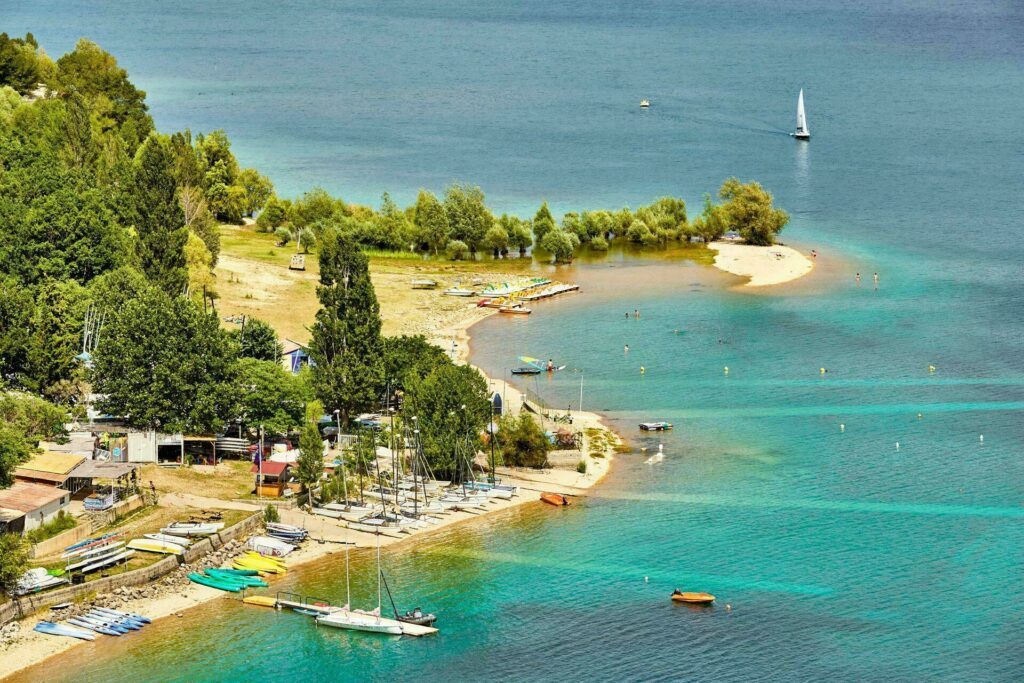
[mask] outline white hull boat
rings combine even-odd
[[[248,548],[257,552],[263,555],[269,555],[277,557],[283,557],[295,550],[296,546],[281,540],[266,536],[254,536],[249,539],[246,544]]]
[[[208,536],[218,532],[224,527],[224,523],[174,523],[169,526],[161,529],[160,532],[167,535],[191,537],[194,536]]]
[[[390,635],[402,635],[401,623],[397,621],[367,614],[354,612],[346,610],[339,610],[330,614],[316,618],[316,624],[343,629]]]
[[[175,536],[158,533],[151,533],[149,534],[144,534],[144,538],[145,538],[157,541],[162,541],[179,545],[183,547],[188,547],[193,542],[186,537],[180,536]]]

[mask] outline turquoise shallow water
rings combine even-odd
[[[533,507],[385,554],[385,564],[404,597],[442,613],[440,638],[392,641],[315,630],[305,619],[220,602],[126,639],[89,645],[70,658],[28,672],[25,680],[245,680],[269,674],[272,679],[582,680],[1022,680],[1021,566],[1024,543],[1024,273],[1022,269],[1024,141],[1024,13],[1011,3],[828,2],[645,3],[335,3],[134,4],[128,9],[57,0],[3,7],[6,31],[32,30],[55,54],[86,33],[117,54],[146,90],[161,128],[227,129],[243,162],[261,167],[288,193],[320,183],[352,200],[372,202],[386,188],[403,200],[458,178],[481,183],[499,209],[531,211],[542,196],[561,209],[644,203],[663,193],[681,193],[693,204],[728,174],[761,179],[794,215],[787,237],[820,250],[822,263],[807,281],[766,294],[735,290],[735,279],[687,262],[614,258],[558,272],[583,284],[583,294],[538,305],[529,320],[488,319],[474,330],[475,359],[498,378],[522,354],[556,358],[570,370],[525,386],[557,405],[577,404],[582,369],[585,408],[604,411],[638,449],[664,445],[665,461],[649,466],[643,453],[624,454],[594,497],[567,511]],[[344,591],[336,558],[290,576],[286,585],[336,600]],[[666,594],[676,585],[718,594],[720,606],[698,612],[668,604]],[[813,141],[803,146],[787,137],[798,87],[805,87]],[[640,437],[634,426],[640,419],[668,419],[678,427],[662,437]],[[367,557],[356,558],[360,601],[372,594]],[[635,108],[641,96],[654,101],[648,113]]]

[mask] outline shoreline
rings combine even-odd
[[[451,512],[435,525],[400,537],[380,536],[381,546],[399,545],[412,539],[421,540],[440,530],[494,516],[498,513],[528,504],[540,504],[539,493],[550,490],[579,496],[601,481],[608,472],[620,439],[596,413],[574,413],[574,426],[582,430],[593,428],[605,430],[613,436],[602,458],[591,458],[586,448],[581,454],[589,464],[585,474],[563,469],[525,470],[501,467],[496,469],[503,481],[520,487],[519,495],[510,500],[493,500],[487,509],[477,512]],[[305,513],[295,509],[281,509],[282,522],[304,526],[310,530],[310,539],[286,559],[290,571],[343,551],[346,542],[357,548],[374,547],[376,535],[338,526],[333,520]],[[35,621],[46,619],[42,613],[17,621],[21,629],[17,638],[0,653],[0,681],[73,649],[86,646],[89,642],[51,636],[31,631]],[[118,609],[145,615],[154,621],[171,617],[186,618],[188,609],[222,598],[234,599],[220,590],[190,583],[184,589],[175,589],[158,597],[125,601]],[[455,361],[468,363],[470,356],[471,327],[498,311],[467,306],[467,316],[431,336],[430,341],[450,351],[452,338],[456,341]],[[183,494],[179,494],[191,503],[212,507],[229,505],[236,509],[244,506],[258,512],[259,506]],[[521,408],[523,394],[513,387],[503,385],[508,404]],[[481,372],[493,388],[500,382]],[[100,646],[104,640],[102,636],[93,642],[93,647]],[[149,585],[160,585],[159,580]]]
[[[707,247],[715,253],[714,267],[725,272],[749,279],[740,287],[749,288],[766,287],[790,282],[808,275],[814,268],[815,262],[793,247],[782,245],[774,245],[767,247],[756,246],[727,241],[711,242]]]
[[[436,531],[467,523],[530,503],[540,504],[539,493],[548,490],[579,496],[602,481],[609,472],[618,446],[624,443],[622,437],[608,426],[601,414],[584,411],[574,413],[573,427],[583,432],[596,429],[611,436],[603,442],[603,457],[593,458],[585,445],[579,456],[587,461],[587,473],[581,474],[572,469],[535,470],[498,468],[503,481],[520,486],[520,494],[511,500],[494,500],[486,510],[478,512],[452,512],[431,527],[398,537],[380,536],[381,546],[398,545],[408,540],[429,538]],[[716,254],[714,267],[731,274],[749,278],[741,287],[759,288],[786,283],[803,277],[813,271],[814,263],[796,249],[787,246],[759,247],[725,242],[708,245]],[[289,569],[295,569],[341,552],[346,542],[357,548],[372,547],[376,542],[376,535],[339,526],[332,520],[291,509],[281,511],[281,521],[311,529],[310,540],[288,558]],[[21,629],[17,639],[0,652],[0,681],[88,642],[35,633],[27,625],[41,617],[31,616],[19,621]],[[120,609],[143,614],[154,620],[172,617],[186,618],[188,609],[228,596],[216,589],[190,583],[185,588],[173,590],[159,597],[124,601]],[[427,340],[450,354],[456,363],[471,365],[473,326],[499,311],[467,303],[461,315],[452,310],[446,326],[427,332]],[[491,377],[477,367],[493,391],[500,391],[506,400],[505,411],[522,410],[524,394],[505,380]],[[181,493],[184,503],[211,508],[243,508],[258,512],[259,506]]]

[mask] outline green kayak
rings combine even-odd
[[[255,576],[243,576],[223,573],[219,570],[213,569],[207,569],[206,574],[212,578],[223,581],[237,583],[245,587],[266,587],[270,584]]]
[[[221,578],[195,573],[191,573],[187,576],[192,582],[221,590],[233,592],[238,592],[243,588],[242,584],[225,578]]]

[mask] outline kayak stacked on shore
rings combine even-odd
[[[85,640],[94,640],[96,634],[118,637],[132,631],[137,631],[152,621],[148,618],[135,614],[100,607],[91,609],[87,614],[71,617],[66,622],[60,623],[41,621],[33,629],[38,632],[50,635],[75,638]]]
[[[232,592],[239,592],[248,588],[267,587],[268,583],[259,577],[259,571],[254,569],[212,569],[207,569],[202,573],[192,573],[187,576],[192,582],[225,591]]]
[[[24,595],[37,593],[50,588],[68,583],[68,579],[50,574],[45,568],[34,568],[26,571],[18,580],[14,591],[15,595]]]
[[[296,545],[307,539],[308,535],[308,531],[304,528],[288,524],[267,522],[266,525],[267,535],[271,537],[291,544]]]
[[[254,551],[247,551],[233,560],[232,567],[236,569],[249,570],[254,570],[261,573],[272,574],[286,574],[287,568],[284,562],[277,558],[264,556]]]
[[[135,551],[127,547],[118,534],[110,534],[94,539],[89,539],[69,547],[61,556],[66,562],[64,573],[73,572],[84,574],[126,562],[135,555]]]

